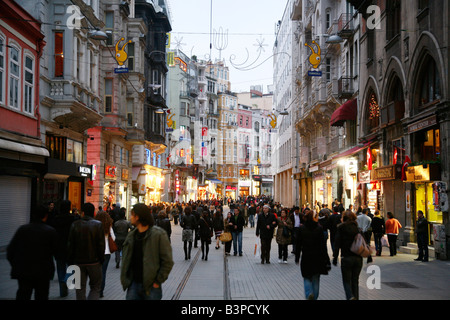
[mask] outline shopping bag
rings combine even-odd
[[[387,235],[384,235],[381,239],[381,243],[383,247],[389,247],[389,243],[387,237]]]
[[[259,259],[261,255],[261,244],[259,240],[255,243],[254,251],[254,255],[255,259]]]

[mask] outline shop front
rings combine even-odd
[[[43,202],[45,203],[54,202],[56,207],[58,207],[61,200],[67,200],[71,201],[72,210],[76,209],[79,211],[86,199],[87,193],[91,189],[91,185],[86,182],[94,180],[93,175],[93,165],[84,165],[57,159],[49,158],[47,160],[47,171],[43,180]]]
[[[410,182],[414,184],[412,196],[408,201],[414,210],[413,211],[416,215],[418,210],[424,212],[426,219],[432,224],[443,224],[443,211],[449,206],[444,200],[441,204],[441,198],[445,196],[447,187],[446,184],[441,181],[441,175],[440,164],[426,164],[424,165],[411,166],[406,169],[406,182]],[[430,236],[432,233],[432,227],[430,230]],[[429,241],[433,241],[431,237]],[[414,220],[418,219],[416,216]]]
[[[236,185],[226,185],[225,190],[225,195],[227,199],[231,199],[235,200],[237,199],[237,195],[236,195],[238,188]]]
[[[252,184],[251,182],[252,188],[252,195],[257,196],[259,196],[263,194],[262,191],[262,179],[261,175],[252,175]]]

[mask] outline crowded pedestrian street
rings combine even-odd
[[[163,300],[181,301],[183,307],[183,301],[229,301],[233,300],[246,301],[258,300],[263,301],[293,301],[305,299],[302,276],[290,246],[287,264],[278,262],[278,248],[274,238],[272,242],[270,264],[261,264],[260,259],[255,257],[255,246],[258,242],[255,232],[255,228],[245,227],[243,233],[243,256],[233,256],[233,248],[230,255],[225,255],[223,244],[216,250],[214,239],[210,247],[209,259],[205,261],[200,258],[201,254],[200,243],[197,248],[192,248],[192,256],[190,260],[185,260],[181,238],[182,228],[172,222],[171,244],[173,252],[174,265],[167,281],[162,284]],[[386,247],[380,256],[374,257],[372,263],[367,264],[365,258],[359,281],[359,299],[368,301],[379,300],[450,300],[450,262],[432,259],[427,263],[414,261],[415,255],[400,253],[393,257],[389,256],[389,251]],[[320,279],[320,291],[319,300],[337,301],[345,299],[340,268],[340,262],[337,266],[333,266],[328,275],[322,275]],[[108,267],[103,300],[125,300],[126,293],[122,288],[120,281],[120,268],[116,268],[115,260],[111,259]],[[6,254],[3,251],[0,255],[0,300],[14,300],[17,289],[17,281],[10,278],[11,267],[6,258]],[[59,296],[58,280],[56,276],[51,282],[49,300],[75,300],[75,290],[69,290],[68,296],[63,298]],[[330,243],[328,240],[328,252],[331,257]],[[224,215],[229,211],[228,207],[224,207]]]

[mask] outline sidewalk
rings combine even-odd
[[[172,224],[172,233],[171,240],[173,251],[174,266],[167,281],[163,285],[163,300],[265,300],[269,301],[280,300],[304,300],[303,283],[299,265],[294,264],[294,255],[289,254],[288,264],[278,264],[278,247],[274,238],[272,243],[271,264],[261,264],[259,259],[254,258],[254,246],[257,240],[254,228],[245,228],[243,236],[243,256],[224,256],[224,245],[216,251],[214,239],[211,244],[207,262],[201,259],[200,240],[197,248],[192,249],[192,260],[184,260],[183,244],[181,240],[181,226]],[[382,257],[374,257],[374,262],[368,265],[365,261],[360,276],[359,288],[361,300],[450,300],[450,261],[431,260],[427,263],[412,261],[417,256],[401,253],[394,257],[389,256],[388,249],[384,247]],[[339,263],[327,276],[321,276],[319,300],[345,300]],[[114,257],[111,257],[107,275],[106,286],[103,300],[125,300],[125,294],[120,283],[120,269],[116,269]],[[17,288],[17,281],[9,278],[10,268],[5,253],[0,253],[0,300],[14,299]],[[59,290],[57,280],[51,281],[50,300],[75,300],[75,292],[70,289],[68,297],[59,298]],[[373,272],[370,268],[374,268],[380,276],[380,289],[369,289],[367,283],[372,284]],[[331,248],[327,249],[331,257]],[[293,251],[290,245],[288,251]]]

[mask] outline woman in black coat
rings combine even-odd
[[[320,275],[327,275],[330,268],[330,265],[322,226],[318,222],[318,216],[311,210],[305,210],[304,222],[300,227],[296,244],[296,256],[295,260],[298,264],[301,254],[301,272],[304,279],[304,283],[305,297],[309,300],[317,300],[319,295]]]
[[[340,251],[341,259],[341,270],[345,294],[348,300],[359,300],[359,276],[362,269],[363,259],[362,257],[353,253],[350,249],[356,235],[359,231],[356,219],[356,214],[348,210],[343,214],[343,222],[338,226],[336,236],[333,255],[333,265],[337,266],[337,260]]]
[[[202,256],[202,260],[208,261],[209,246],[211,243],[211,238],[213,234],[213,230],[212,221],[210,218],[208,210],[204,210],[200,218],[198,223],[199,231],[199,236],[201,243]]]

